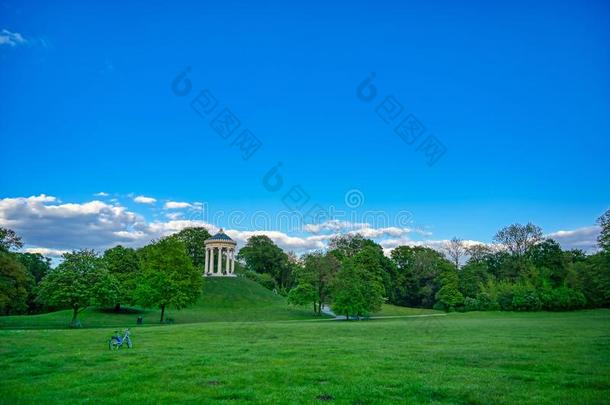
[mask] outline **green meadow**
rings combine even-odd
[[[282,298],[247,280],[219,279],[209,281],[200,303],[186,310],[169,312],[175,324],[158,326],[158,311],[137,310],[121,314],[89,310],[82,314],[83,330],[59,329],[69,321],[69,312],[61,311],[44,315],[0,318],[0,365],[3,371],[0,380],[0,403],[209,403],[316,403],[367,404],[384,403],[509,404],[608,403],[610,396],[610,310],[595,310],[560,313],[534,313],[480,312],[443,314],[386,306],[379,315],[387,317],[360,321],[339,321],[311,316],[306,309],[290,309]],[[131,327],[134,347],[110,352],[106,342],[116,327]],[[145,326],[133,326],[138,313],[145,317]]]

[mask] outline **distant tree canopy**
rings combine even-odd
[[[610,209],[597,219],[600,229],[598,252],[590,255],[578,250],[564,251],[556,241],[544,237],[541,229],[532,223],[507,225],[496,233],[493,245],[467,245],[456,236],[442,247],[442,252],[424,246],[398,246],[387,256],[379,244],[358,234],[337,235],[331,239],[326,251],[311,252],[299,258],[292,252],[286,253],[266,235],[251,236],[239,253],[236,272],[288,297],[289,303],[310,306],[318,315],[326,304],[339,313],[351,316],[365,316],[378,310],[383,302],[412,307],[441,308],[448,310],[508,310],[512,311],[569,310],[587,307],[610,307]],[[0,314],[34,313],[49,308],[72,308],[74,324],[80,311],[91,305],[120,308],[122,304],[160,308],[163,322],[166,307],[182,308],[194,302],[201,292],[206,240],[211,236],[205,228],[188,228],[137,250],[120,246],[106,250],[102,258],[88,249],[65,254],[62,263],[55,269],[51,269],[50,260],[38,254],[17,252],[23,245],[21,238],[12,230],[0,227]]]
[[[189,227],[167,237],[171,239],[175,239],[183,243],[187,254],[190,258],[194,266],[200,270],[202,274],[205,266],[205,240],[210,238],[211,236],[207,229],[203,227]]]
[[[28,272],[25,266],[7,252],[0,251],[0,314],[7,315],[25,313],[28,308],[28,297],[34,283],[34,279]]]
[[[292,289],[288,297],[290,302],[301,305],[308,304],[313,304],[314,313],[320,314],[323,306],[330,302],[331,292],[331,286],[339,270],[341,265],[334,255],[318,251],[308,254],[303,257],[303,265],[296,268],[295,273],[295,278],[297,283],[297,287]]]
[[[118,290],[116,296],[116,302],[112,303],[117,311],[120,309],[121,304],[128,304],[133,305],[135,302],[135,291],[140,270],[140,261],[136,251],[131,248],[126,248],[119,245],[104,251],[103,259],[107,270],[116,280],[118,284]]]
[[[292,276],[291,272],[292,268],[288,255],[267,236],[263,235],[257,235],[249,238],[245,246],[240,249],[237,258],[244,261],[246,270],[261,274],[269,274],[280,288],[287,289],[291,286],[292,280]]]

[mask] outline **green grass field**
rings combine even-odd
[[[134,348],[110,352],[106,341],[113,331],[109,326],[78,330],[40,329],[45,324],[57,327],[51,320],[59,317],[58,313],[37,317],[16,317],[1,320],[3,328],[0,332],[0,403],[205,403],[215,401],[222,403],[316,403],[365,404],[388,403],[507,404],[609,403],[610,394],[610,310],[597,310],[563,313],[452,313],[445,316],[406,316],[423,314],[420,310],[385,306],[382,316],[404,316],[356,322],[308,318],[306,311],[289,310],[281,298],[254,287],[249,293],[226,282],[219,281],[217,293],[238,295],[233,301],[214,302],[216,293],[206,293],[211,310],[203,302],[188,310],[173,313],[178,324],[132,328]],[[93,311],[89,322],[107,321],[114,326],[115,318],[102,316]],[[273,308],[258,320],[263,308]],[[252,303],[252,294],[261,296]]]

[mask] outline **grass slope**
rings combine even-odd
[[[134,349],[110,352],[105,344],[111,330],[0,330],[0,364],[6,371],[0,381],[0,403],[208,403],[212,401],[223,403],[318,403],[325,400],[348,404],[402,403],[507,404],[607,403],[610,393],[610,310],[595,310],[567,313],[455,313],[440,317],[401,318],[355,322],[337,321],[293,322],[226,322],[142,328],[134,329]]]
[[[313,318],[310,308],[292,308],[288,307],[284,298],[254,282],[245,278],[206,278],[201,298],[193,306],[180,310],[170,309],[166,311],[166,317],[173,319],[175,323],[194,323],[216,321],[246,321],[279,320]],[[79,318],[84,328],[97,327],[123,327],[135,325],[137,316],[143,316],[145,325],[158,325],[160,315],[160,311],[155,309],[125,309],[120,313],[93,308],[89,308],[79,314]],[[0,317],[0,329],[61,328],[66,328],[71,318],[71,311],[57,311],[52,313],[29,316],[16,316]]]

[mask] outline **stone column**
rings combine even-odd
[[[231,274],[234,274],[235,260],[235,249],[232,249],[231,254]]]
[[[218,249],[218,264],[217,275],[222,275],[222,249],[220,246]]]
[[[227,248],[226,253],[226,272],[228,276],[231,272],[230,259],[230,250],[231,249]]]
[[[204,267],[204,274],[207,274],[208,272],[208,253],[209,248],[205,248],[205,252]]]
[[[210,258],[209,269],[208,269],[211,275],[214,271],[214,248],[210,248]]]

